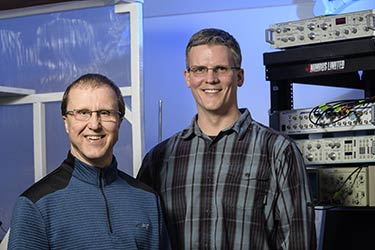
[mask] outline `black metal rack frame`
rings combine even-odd
[[[278,130],[278,111],[292,109],[293,107],[293,83],[340,87],[364,90],[365,97],[370,97],[375,95],[375,38],[371,37],[316,45],[293,48],[281,51],[271,52],[263,54],[263,59],[266,70],[266,80],[270,81],[271,106],[270,109],[270,126]],[[342,64],[339,69],[329,69],[317,71],[311,71],[312,65],[335,63],[336,61]]]
[[[264,53],[263,58],[266,71],[266,78],[270,83],[271,104],[270,109],[270,127],[279,130],[279,111],[293,109],[293,83],[310,84],[314,85],[340,87],[364,90],[364,97],[371,97],[375,95],[375,37],[336,42],[291,48],[286,50],[267,53]],[[327,211],[324,216],[323,232],[319,232],[322,238],[319,243],[319,249],[366,249],[362,246],[367,246],[372,244],[371,235],[375,235],[375,227],[373,226],[375,219],[375,208],[371,207],[338,207],[338,208]],[[329,63],[340,67],[326,67]],[[319,66],[314,70],[312,67]]]

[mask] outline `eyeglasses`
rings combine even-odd
[[[218,76],[226,76],[230,74],[231,72],[231,70],[239,70],[240,68],[241,67],[222,66],[216,66],[211,68],[204,66],[193,66],[188,68],[187,67],[187,71],[191,73],[195,76],[200,77],[206,76],[209,70],[211,70]]]
[[[120,112],[116,110],[104,110],[106,109],[91,111],[92,110],[82,109],[73,109],[75,110],[66,111],[65,115],[73,115],[76,120],[81,121],[87,121],[92,117],[92,113],[96,113],[99,119],[104,122],[112,122],[117,121],[120,116],[121,116],[121,112]]]

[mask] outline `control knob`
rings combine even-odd
[[[326,23],[322,23],[321,25],[321,29],[324,30],[326,30],[328,28],[328,24]]]
[[[308,36],[309,39],[314,40],[316,35],[313,33],[309,33]]]
[[[313,154],[309,153],[306,157],[308,161],[313,161],[313,157],[314,159]]]
[[[310,30],[314,30],[315,28],[315,24],[313,23],[309,23],[307,26],[308,29]]]
[[[331,160],[335,160],[336,158],[336,153],[332,152],[328,154],[328,156]]]

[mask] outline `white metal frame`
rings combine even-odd
[[[131,111],[127,106],[125,117],[132,126],[133,175],[136,175],[140,167],[144,150],[143,103],[143,37],[143,12],[142,8],[143,0],[112,1],[106,0],[89,0],[85,1],[75,1],[58,4],[43,5],[35,7],[26,8],[0,12],[0,20],[6,18],[54,12],[68,10],[78,9],[115,4],[115,13],[130,13],[130,22],[131,70],[131,86],[119,88],[124,96],[131,96]],[[46,163],[46,145],[45,122],[45,103],[61,101],[63,93],[61,92],[25,95],[25,89],[21,89],[17,94],[17,89],[11,88],[15,91],[13,96],[9,96],[9,87],[0,87],[0,95],[5,88],[6,92],[6,96],[0,96],[0,105],[10,105],[33,104],[33,125],[34,147],[34,180],[37,181],[45,175],[47,170]],[[0,245],[0,250],[7,249],[7,237],[5,237]]]

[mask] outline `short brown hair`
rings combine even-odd
[[[191,67],[188,64],[188,55],[192,47],[200,45],[223,45],[227,47],[231,50],[233,58],[233,62],[235,67],[241,67],[242,59],[241,50],[239,45],[235,38],[230,34],[224,30],[213,28],[206,28],[208,29],[203,29],[194,34],[190,39],[187,45],[185,53],[186,67]]]
[[[104,86],[109,86],[115,93],[117,97],[118,106],[120,114],[120,117],[123,118],[125,114],[125,105],[123,97],[121,92],[119,88],[115,83],[105,76],[98,74],[90,73],[88,74],[83,75],[71,83],[64,92],[61,104],[61,112],[62,116],[65,116],[67,111],[67,107],[69,94],[71,89],[78,86],[85,86],[94,88]]]

